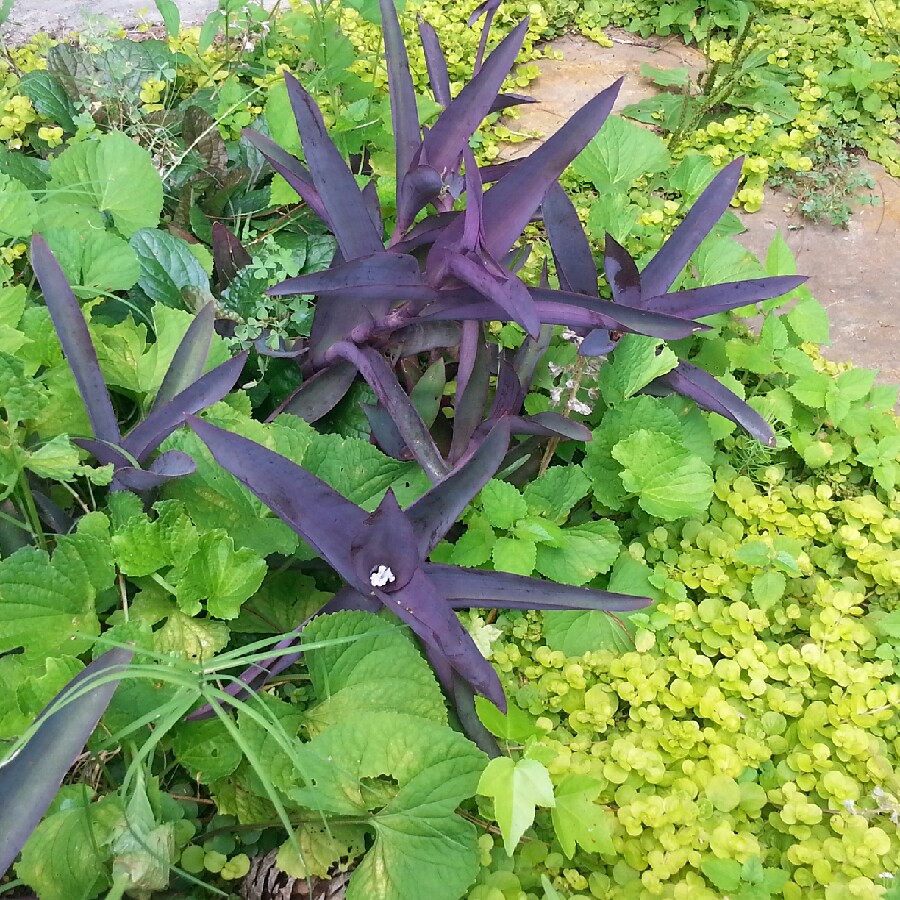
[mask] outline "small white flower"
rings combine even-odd
[[[382,587],[389,583],[393,583],[396,579],[392,571],[388,566],[380,565],[370,573],[370,584],[374,587]]]
[[[592,411],[592,407],[588,404],[575,398],[573,398],[568,404],[570,410],[581,415],[589,415]]]
[[[890,880],[895,878],[894,874],[887,872],[881,872],[878,877],[882,879],[888,879]]]

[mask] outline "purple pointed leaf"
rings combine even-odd
[[[351,363],[341,361],[316,373],[302,383],[300,387],[283,402],[270,417],[269,422],[282,412],[294,415],[311,423],[316,421],[331,411],[346,394],[356,376],[356,369]]]
[[[412,224],[418,212],[438,197],[444,185],[443,179],[437,170],[427,165],[418,165],[414,163],[411,169],[403,179],[399,186],[397,198],[397,221],[392,244],[400,241],[400,237]]]
[[[361,404],[361,408],[369,424],[372,439],[377,447],[384,453],[394,459],[402,461],[409,461],[413,458],[395,424],[385,409],[381,405]]]
[[[490,109],[489,113],[498,113],[514,106],[538,103],[539,101],[530,96],[514,93],[500,93],[496,98]]]
[[[133,655],[133,650],[114,649],[98,657],[68,683],[38,717],[39,726],[22,749],[0,764],[0,879],[6,873],[49,807],[62,782],[103,715]]]
[[[454,670],[477,691],[500,707],[505,706],[505,697],[496,671],[484,657],[447,602],[421,568],[417,568],[408,584],[404,588],[388,594],[373,588],[373,593],[380,599],[383,605],[407,624],[426,646],[434,646],[443,653]]]
[[[60,266],[46,242],[39,234],[35,234],[31,243],[31,263],[43,293],[54,327],[84,403],[94,435],[99,440],[117,444],[121,436],[116,417],[82,310]]]
[[[540,332],[541,323],[527,286],[516,276],[506,273],[498,277],[490,272],[482,263],[462,254],[447,251],[447,266],[449,273],[501,308],[533,338],[537,338]]]
[[[454,221],[462,218],[463,213],[458,211],[448,211],[429,216],[414,226],[404,238],[390,241],[390,249],[398,253],[410,253],[419,248],[434,243],[443,233],[446,228]]]
[[[513,434],[559,437],[567,439],[588,442],[592,440],[591,431],[584,425],[559,414],[547,411],[533,416],[523,417],[516,416],[511,418],[510,423],[511,430]]]
[[[146,469],[132,466],[117,469],[110,490],[115,491],[126,489],[138,493],[144,493],[158,488],[169,481],[187,476],[196,471],[196,464],[192,457],[186,453],[175,450],[169,450],[154,458]]]
[[[237,237],[221,222],[214,222],[212,226],[212,246],[214,265],[220,292],[229,286],[240,270],[252,262],[251,256]]]
[[[202,376],[209,353],[214,332],[215,312],[215,303],[211,300],[198,312],[185,333],[173,357],[155,397],[151,409],[155,409],[169,401],[196,381]]]
[[[611,352],[616,346],[616,342],[611,338],[609,330],[605,329],[594,329],[587,334],[579,345],[578,354],[585,357],[596,356],[604,356]]]
[[[661,296],[667,292],[699,246],[728,208],[739,183],[743,158],[738,158],[724,168],[706,188],[685,217],[641,273],[641,298]]]
[[[478,249],[482,230],[482,209],[483,187],[478,166],[471,148],[466,145],[463,149],[463,157],[465,164],[466,208],[463,216],[464,225],[462,242],[460,247],[456,249],[473,252]]]
[[[513,363],[516,374],[525,392],[529,390],[532,383],[537,365],[546,352],[553,334],[553,325],[543,325],[539,336],[537,340],[526,338],[516,352]]]
[[[501,420],[493,428],[474,453],[448,476],[405,509],[405,516],[412,525],[417,536],[419,552],[422,557],[426,557],[446,534],[481,488],[495,475],[505,455],[509,441],[509,429],[505,421]]]
[[[396,171],[396,185],[401,185],[411,167],[422,141],[417,108],[415,90],[410,70],[407,52],[394,0],[379,0],[389,87],[391,114],[395,147]]]
[[[122,448],[143,463],[149,454],[158,447],[163,440],[184,423],[185,417],[198,412],[222,400],[232,389],[240,376],[249,353],[245,351],[215,367],[169,401],[157,407],[124,438]]]
[[[408,585],[422,561],[417,545],[417,538],[413,525],[400,508],[392,491],[389,489],[375,511],[365,519],[359,532],[354,536],[351,550],[358,584],[379,588],[383,594],[392,594]]]
[[[434,563],[425,563],[424,570],[453,608],[479,607],[513,609],[540,609],[598,610],[614,612],[630,612],[648,606],[652,601],[646,598],[554,583],[528,577],[493,571],[474,570]]]
[[[496,163],[481,167],[480,172],[483,184],[495,183],[499,181],[504,177],[512,173],[515,169],[522,161],[522,159],[513,159],[500,163]]]
[[[659,396],[675,392],[695,401],[700,408],[717,413],[741,426],[752,436],[768,446],[775,446],[775,437],[771,427],[761,415],[706,371],[681,360],[675,369],[656,379],[644,388],[644,392]]]
[[[382,238],[370,219],[354,177],[340,153],[327,133],[321,113],[314,100],[293,76],[286,72],[285,77],[289,98],[296,118],[305,156],[315,187],[327,212],[331,227],[346,261],[383,250]]]
[[[503,40],[487,59],[481,69],[451,102],[424,137],[425,152],[428,164],[442,174],[455,170],[457,161],[468,141],[488,113],[521,48],[528,26],[526,18]]]
[[[475,432],[485,416],[490,379],[490,354],[480,323],[466,320],[463,324],[463,338],[460,344],[456,399],[454,407],[453,430],[449,459],[454,466],[466,451]]]
[[[540,205],[549,187],[598,132],[608,117],[622,83],[620,78],[610,87],[595,97],[574,114],[556,133],[486,192],[483,207],[485,246],[488,252],[499,259],[518,239]]]
[[[296,157],[286,151],[268,137],[250,129],[244,129],[243,134],[244,138],[262,153],[274,170],[284,178],[300,197],[333,232],[334,230],[325,206],[313,182],[309,172]]]
[[[375,229],[379,234],[383,233],[384,225],[382,218],[381,205],[377,191],[377,187],[374,179],[370,179],[362,189],[361,194],[364,203],[370,219]]]
[[[101,465],[112,465],[117,469],[136,465],[137,461],[132,455],[127,453],[118,445],[94,439],[75,438],[72,442],[93,455]]]
[[[381,354],[371,348],[357,346],[348,342],[338,342],[329,349],[329,356],[333,359],[342,358],[353,364],[374,391],[379,401],[394,421],[406,445],[432,481],[438,481],[447,474],[447,465],[442,458],[428,430],[408,396],[400,385],[391,367]]]
[[[557,181],[553,181],[544,196],[541,206],[542,215],[556,266],[560,285],[563,290],[598,297],[598,284],[597,269],[591,249],[573,203]]]
[[[233,475],[304,540],[346,580],[352,583],[356,580],[350,548],[352,537],[358,533],[368,514],[300,466],[259,444],[191,416],[187,419],[190,426],[206,445],[218,463]]]
[[[482,66],[488,38],[493,19],[502,0],[484,0],[486,1],[478,5],[471,15],[468,23],[470,28],[481,15],[485,14],[485,20],[483,24],[475,59],[474,66],[474,71],[477,75]]]
[[[606,278],[611,288],[614,301],[625,306],[644,307],[647,303],[642,299],[641,278],[634,260],[625,248],[608,233],[605,237],[604,264]]]
[[[314,295],[358,290],[364,288],[371,292],[380,289],[389,295],[392,290],[420,286],[424,297],[434,294],[425,289],[417,260],[411,256],[390,251],[381,251],[374,254],[356,258],[337,266],[319,272],[288,278],[265,291],[270,296],[286,296],[304,294]]]
[[[506,359],[501,358],[494,397],[488,417],[489,422],[518,412],[521,408],[525,395],[512,363]]]
[[[432,26],[419,16],[418,23],[418,28],[425,57],[427,71],[432,91],[436,102],[445,109],[450,104],[451,98],[450,82],[445,58],[436,32]]]
[[[452,322],[442,323],[415,323],[396,330],[390,335],[389,348],[391,355],[397,359],[437,349],[457,346],[461,341],[461,334],[462,328],[459,323]]]
[[[645,301],[647,307],[659,312],[694,319],[737,308],[753,303],[778,297],[789,292],[808,280],[806,276],[784,275],[724,283],[665,294]]]

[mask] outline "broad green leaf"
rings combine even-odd
[[[55,654],[76,655],[87,649],[100,629],[94,602],[99,592],[113,586],[115,574],[108,541],[85,533],[59,536],[53,556],[32,547],[27,547],[0,561],[0,652],[21,647],[29,654],[38,657]]]
[[[763,568],[767,567],[771,561],[772,552],[769,546],[764,541],[758,540],[749,540],[744,542],[731,553],[731,559],[744,565],[752,567]]]
[[[74,117],[78,114],[74,104],[59,79],[51,73],[41,70],[33,70],[22,77],[19,86],[22,93],[29,97],[34,107],[46,120],[60,126],[66,131],[72,133],[76,131]]]
[[[95,803],[88,803],[88,787],[83,787],[84,802],[64,802],[62,808],[46,817],[35,830],[26,844],[16,868],[17,875],[38,894],[41,900],[87,900],[94,897],[109,885],[107,862],[111,855],[110,842],[114,829],[123,821],[118,799],[112,794]]]
[[[111,466],[100,468],[83,464],[80,460],[80,452],[71,442],[68,435],[62,434],[55,437],[35,450],[29,452],[25,464],[26,468],[40,477],[68,483],[78,477],[86,477],[94,484],[109,484],[113,474]]]
[[[702,861],[700,865],[701,871],[722,892],[735,892],[740,888],[742,868],[741,863],[734,860],[727,859],[709,858]]]
[[[144,228],[131,235],[130,243],[138,258],[140,269],[138,284],[151,300],[176,308],[182,309],[188,306],[182,291],[192,288],[208,294],[210,286],[209,277],[198,260],[184,240],[169,233],[151,228]]]
[[[731,237],[719,236],[713,233],[704,240],[694,255],[692,260],[697,272],[699,285],[705,286],[765,275],[762,265],[749,251]]]
[[[581,466],[571,464],[566,466],[553,466],[526,486],[523,494],[529,515],[546,518],[557,524],[564,523],[573,507],[589,494],[591,486],[590,481]]]
[[[685,449],[682,444],[658,432],[639,430],[613,447],[612,455],[623,467],[620,477],[626,490],[637,495],[639,506],[650,514],[669,521],[702,513],[708,506],[713,492],[713,478],[709,466]]]
[[[255,550],[247,548],[235,549],[234,540],[223,531],[215,530],[201,535],[196,551],[171,575],[176,587],[176,598],[179,606],[186,614],[196,616],[204,607],[208,615],[221,619],[233,619],[238,616],[241,605],[254,594],[261,584],[267,570],[266,563]]]
[[[188,770],[192,777],[205,784],[224,778],[236,770],[243,758],[243,753],[218,717],[200,721],[180,721],[173,731],[172,750],[178,762]]]
[[[299,857],[293,841],[288,841],[277,851],[276,862],[278,868],[294,878],[303,879],[309,877],[332,878],[334,874],[333,866],[338,863],[337,871],[342,871],[365,852],[365,830],[357,825],[345,825],[335,822],[324,824],[305,823],[295,832],[300,849]]]
[[[141,271],[134,251],[123,238],[104,230],[77,230],[73,228],[58,227],[44,230],[43,234],[77,296],[83,299],[92,298],[104,292],[126,291],[136,284]]]
[[[600,426],[593,431],[593,439],[585,448],[584,470],[591,480],[594,495],[601,504],[613,510],[622,509],[628,494],[619,476],[621,465],[612,455],[612,448],[630,434],[639,429],[643,429],[664,434],[675,440],[681,440],[682,427],[677,415],[657,398],[641,395],[626,401],[616,408],[606,412]]]
[[[7,353],[0,353],[0,407],[6,410],[5,420],[10,423],[24,422],[35,418],[47,404],[46,391],[37,383],[25,377],[25,368],[23,362]]]
[[[467,516],[467,529],[453,545],[451,561],[454,565],[469,567],[476,567],[484,564],[490,559],[496,538],[495,534],[486,517],[481,514],[469,512]]]
[[[612,114],[602,128],[573,162],[572,167],[577,174],[591,181],[601,194],[607,192],[616,187],[627,187],[640,176],[666,170],[670,162],[670,154],[664,142],[649,130]]]
[[[565,584],[580,585],[586,584],[599,574],[608,572],[618,556],[621,545],[621,540],[615,524],[609,520],[589,521],[582,525],[564,528],[558,545],[541,544],[537,546],[536,570],[550,580]]]
[[[36,221],[36,203],[27,187],[17,180],[5,174],[0,174],[0,239],[4,240],[16,238],[30,237],[34,230]]]
[[[542,733],[536,727],[531,717],[519,707],[513,703],[509,704],[506,714],[501,713],[498,708],[485,698],[479,695],[475,695],[475,705],[478,716],[482,723],[493,735],[506,741],[517,742],[523,742]]]
[[[491,526],[496,529],[503,530],[510,530],[515,522],[527,515],[528,509],[526,501],[519,490],[511,484],[497,479],[492,479],[485,486],[479,494],[482,508]]]
[[[547,643],[552,649],[560,651],[571,657],[577,657],[589,652],[606,649],[621,653],[634,649],[632,635],[634,630],[626,615],[613,616],[601,611],[555,611],[543,613],[544,633]]]
[[[154,0],[156,6],[162,18],[166,29],[166,33],[169,38],[173,39],[178,36],[180,29],[180,14],[177,4],[171,0]]]
[[[0,287],[0,326],[7,326],[12,329],[17,327],[25,310],[27,295],[27,289],[24,284]]]
[[[500,537],[495,541],[491,553],[495,570],[526,576],[530,576],[534,570],[537,556],[537,549],[535,543],[531,540],[513,537]]]
[[[587,852],[613,854],[610,811],[595,801],[604,786],[600,781],[587,775],[567,774],[554,790],[556,803],[551,812],[555,834],[565,855],[571,859],[575,852],[576,844]]]
[[[43,709],[70,680],[85,667],[79,660],[68,656],[51,657],[25,660],[23,654],[0,656],[0,683],[4,688],[0,695],[0,740],[8,740],[20,736]]]
[[[113,131],[94,140],[89,140],[69,146],[51,163],[49,189],[71,204],[88,206],[110,215],[117,230],[127,238],[142,228],[155,228],[158,223],[163,203],[162,183],[148,151],[141,147],[123,132]]]
[[[799,302],[784,317],[793,331],[801,341],[819,344],[830,344],[829,321],[828,315],[822,304],[810,297]]]
[[[653,571],[644,563],[635,559],[627,552],[622,552],[616,561],[612,571],[607,589],[612,592],[628,594],[634,596],[648,597],[654,600],[662,599],[662,591],[652,582]]]
[[[754,576],[751,583],[751,591],[755,602],[761,610],[767,610],[779,601],[783,597],[786,586],[786,578],[781,572],[769,571],[760,573]]]
[[[836,384],[841,396],[848,401],[858,401],[867,398],[874,384],[875,371],[863,368],[853,368],[839,374],[836,378]]]
[[[318,702],[306,712],[306,723],[312,734],[318,734],[330,726],[353,721],[356,716],[373,711],[402,712],[441,724],[447,721],[445,701],[432,671],[408,635],[389,621],[369,613],[342,612],[316,618],[304,630],[304,643],[323,642],[324,646],[308,650],[305,656],[312,685]]]
[[[688,67],[664,68],[660,68],[652,66],[646,63],[642,63],[640,69],[641,76],[650,79],[653,83],[662,87],[676,86],[679,87],[687,87],[690,82],[690,70]]]
[[[458,803],[474,794],[484,767],[484,755],[461,735],[443,725],[399,713],[364,713],[353,721],[334,725],[300,749],[302,768],[309,778],[309,786],[289,793],[295,801],[308,808],[367,818],[374,835],[374,844],[353,873],[346,900],[457,900],[474,880],[477,870],[476,834],[474,826],[455,815]]]
[[[807,376],[799,378],[787,388],[788,392],[804,405],[812,409],[823,409],[827,398],[833,386],[832,379],[825,373],[817,372]]]
[[[512,856],[523,834],[533,823],[537,806],[552,808],[555,804],[554,791],[547,768],[537,760],[523,759],[515,761],[508,757],[499,757],[490,761],[481,776],[477,790],[478,794],[494,798],[494,814],[504,840],[504,845],[508,856]]]
[[[673,351],[662,341],[641,335],[625,334],[619,341],[605,364],[601,367],[597,382],[604,399],[609,406],[614,406],[630,398],[656,378],[674,369],[678,364],[678,359]]]

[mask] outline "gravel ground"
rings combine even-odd
[[[22,41],[42,30],[57,35],[91,28],[90,17],[108,17],[128,27],[132,27],[144,21],[161,22],[153,0],[92,0],[88,3],[83,0],[15,0],[12,12],[1,33],[4,40],[14,43]],[[177,0],[183,24],[200,24],[217,5],[216,0]],[[265,4],[268,8],[274,5],[274,0],[266,0]]]

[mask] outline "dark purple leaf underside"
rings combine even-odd
[[[411,256],[390,251],[381,252],[357,258],[320,272],[302,275],[287,279],[267,290],[268,296],[279,296],[305,294],[326,294],[366,288],[370,293],[380,288],[392,299],[391,289],[397,288],[422,287],[424,293],[429,293],[424,287],[417,260]]]
[[[483,205],[483,222],[486,249],[496,258],[502,257],[520,236],[539,206],[550,186],[599,131],[609,114],[622,83],[620,79],[611,86],[584,105],[553,135],[486,192]]]
[[[453,322],[441,323],[434,323],[415,323],[397,330],[391,335],[390,344],[390,353],[396,358],[401,358],[437,349],[458,346],[461,341],[462,325]],[[473,323],[477,329],[478,324]]]
[[[397,196],[397,220],[395,235],[399,236],[411,225],[417,213],[429,203],[437,198],[443,187],[443,180],[439,172],[429,165],[419,165],[414,163],[412,168],[400,183]]]
[[[547,191],[541,205],[543,217],[561,288],[567,291],[598,297],[598,282],[596,264],[587,239],[573,203],[558,182],[553,181]]]
[[[521,48],[528,26],[527,17],[503,40],[487,59],[481,69],[452,101],[425,135],[425,162],[442,174],[456,168],[456,164],[463,149],[489,111]]]
[[[481,323],[470,320],[463,323],[463,334],[460,346],[459,369],[457,375],[457,389],[453,423],[453,431],[449,459],[454,465],[464,454],[474,433],[482,421],[485,414],[490,380],[490,351],[484,339]]]
[[[421,138],[415,92],[406,48],[394,0],[379,0],[388,78],[392,124],[395,143],[396,185],[400,186],[410,169],[421,144]]]
[[[538,339],[526,338],[516,352],[513,362],[516,374],[525,392],[529,390],[532,383],[537,365],[549,346],[553,333],[553,325],[543,325]]]
[[[590,429],[583,425],[557,413],[547,411],[527,417],[516,417],[510,426],[515,434],[561,437],[566,439],[587,442],[592,441],[592,435]]]
[[[534,98],[526,95],[511,93],[500,93],[497,97],[491,107],[489,113],[496,113],[515,106],[526,104],[531,104],[539,102]]]
[[[807,280],[806,276],[783,275],[725,283],[680,291],[647,300],[647,307],[659,312],[694,319],[737,308],[753,303],[778,297],[798,287]]]
[[[327,211],[307,169],[292,155],[266,136],[250,129],[244,129],[243,134],[244,138],[262,153],[274,170],[279,173],[298,194],[303,201],[313,210],[332,231],[334,230]]]
[[[190,426],[204,442],[218,463],[232,474],[269,508],[315,549],[317,553],[345,577],[353,571],[350,540],[359,530],[367,514],[319,479],[295,463],[252,441],[191,416],[187,420]]]
[[[402,240],[392,240],[389,248],[399,253],[410,253],[419,248],[435,242],[443,233],[447,226],[457,219],[461,219],[463,214],[458,211],[451,211],[434,214],[416,224]]]
[[[579,346],[578,354],[585,357],[596,356],[604,356],[611,352],[615,347],[615,343],[610,336],[609,330],[605,329],[594,329],[588,333]]]
[[[489,422],[520,412],[525,395],[512,363],[506,359],[501,358],[494,397],[488,417]]]
[[[331,411],[346,394],[356,375],[356,368],[350,362],[340,361],[333,365],[316,373],[301,384],[300,388],[284,401],[270,418],[270,421],[282,412],[294,415],[311,423],[316,421]]]
[[[185,333],[175,353],[154,399],[153,408],[157,408],[169,401],[201,377],[208,357],[214,331],[215,313],[215,304],[211,300],[198,312]]]
[[[0,879],[6,873],[51,803],[67,773],[85,745],[107,707],[133,655],[132,650],[114,649],[97,658],[69,682],[39,716],[40,725],[23,749],[0,765]],[[66,705],[58,709],[59,702],[67,699]]]
[[[743,158],[738,158],[725,167],[706,188],[685,217],[641,273],[641,295],[644,299],[663,295],[667,292],[699,246],[728,208],[739,183]]]
[[[196,463],[190,455],[181,451],[169,450],[154,458],[146,469],[127,467],[117,470],[111,486],[112,490],[126,489],[139,493],[154,490],[166,482],[192,474],[196,469]]]
[[[124,438],[122,448],[142,462],[175,430],[182,425],[186,416],[196,413],[222,400],[232,389],[240,376],[249,353],[245,351],[215,367],[169,401],[157,407]]]
[[[326,130],[320,110],[313,99],[294,77],[285,72],[285,79],[289,97],[297,122],[305,157],[316,189],[327,212],[330,224],[345,260],[349,260],[384,250],[382,238],[372,223],[353,175]]]
[[[446,475],[447,468],[424,422],[408,396],[400,385],[392,368],[380,353],[368,347],[359,347],[348,342],[338,342],[329,349],[329,357],[345,359],[354,365],[372,389],[381,404],[391,416],[410,451],[432,481],[438,481]]]
[[[60,266],[46,242],[39,234],[35,234],[31,243],[31,257],[32,267],[40,285],[56,332],[84,403],[94,435],[99,440],[117,444],[121,436],[116,417],[81,308]]]
[[[625,248],[608,233],[605,237],[604,262],[605,275],[611,289],[613,298],[616,303],[630,306],[639,307],[646,305],[642,301],[641,278],[634,260]]]
[[[382,234],[384,229],[380,200],[378,196],[376,183],[374,179],[370,179],[365,185],[361,192],[362,199],[371,221],[377,233]]]
[[[693,400],[703,409],[717,413],[741,426],[752,436],[768,446],[775,446],[775,436],[770,426],[763,417],[706,371],[684,361],[680,361],[677,368],[653,381],[644,389],[647,394],[664,395],[675,392]]]
[[[432,26],[420,17],[417,24],[425,57],[427,71],[432,91],[436,102],[445,108],[450,104],[451,98],[450,82],[445,58],[436,32]]]
[[[651,604],[651,599],[548,582],[534,578],[493,571],[474,570],[434,563],[424,563],[424,571],[434,582],[441,593],[454,608],[477,607],[519,609],[574,609],[631,612]]]
[[[481,488],[493,477],[504,457],[509,441],[508,425],[502,420],[494,426],[475,452],[463,464],[418,499],[405,510],[405,515],[413,526],[417,536],[419,552],[424,559],[446,534]]]
[[[378,448],[388,456],[401,461],[410,461],[412,456],[408,449],[393,420],[383,406],[370,404],[361,404],[361,408],[368,422],[373,440]]]
[[[238,238],[224,225],[220,222],[214,222],[212,226],[212,249],[217,281],[220,291],[228,287],[238,272],[252,261],[252,257],[244,247]]]

